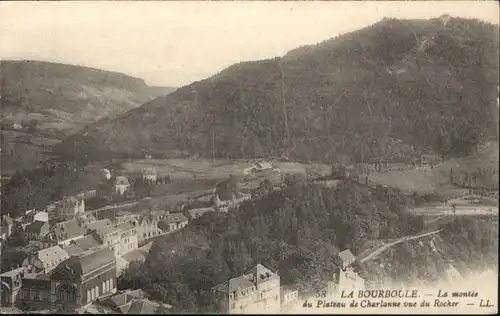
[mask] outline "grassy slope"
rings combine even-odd
[[[61,140],[69,134],[76,132],[84,126],[104,117],[113,118],[158,96],[170,92],[172,88],[151,87],[147,86],[142,79],[134,78],[123,74],[76,66],[36,61],[9,61],[3,60],[1,64],[1,87],[2,91],[1,120],[5,124],[2,129],[2,170],[8,170],[13,169],[18,170],[22,167],[29,167],[46,158],[44,154],[55,141]],[[13,131],[6,131],[12,123],[22,124],[35,119],[38,123],[36,131],[23,130],[26,134],[21,137],[12,137]]]
[[[218,157],[288,156],[293,159],[330,161],[334,159],[359,160],[363,154],[365,159],[383,156],[388,157],[411,153],[418,149],[429,148],[441,153],[462,154],[469,152],[481,140],[495,138],[498,112],[496,101],[498,78],[498,28],[475,20],[453,19],[444,28],[441,19],[427,20],[385,20],[370,27],[329,40],[314,46],[301,48],[279,58],[234,65],[210,78],[179,89],[170,95],[154,100],[118,119],[102,121],[88,128],[78,136],[72,137],[61,147],[72,148],[74,143],[86,153],[102,147],[101,135],[105,135],[104,144],[114,153],[136,154],[145,151],[167,154],[188,153],[211,157],[213,150]]]

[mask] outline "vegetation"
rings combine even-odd
[[[401,243],[391,248],[382,255],[378,262],[362,265],[361,274],[372,284],[377,286],[377,281],[386,278],[406,283],[419,282],[430,284],[441,282],[450,268],[450,264],[460,272],[462,276],[466,276],[469,272],[479,272],[491,268],[496,269],[498,256],[498,220],[490,217],[472,217],[465,216],[455,218],[451,221],[442,225],[440,234],[430,238]]]
[[[280,58],[236,64],[210,78],[181,88],[167,96],[158,98],[113,121],[102,121],[84,130],[80,135],[69,138],[57,148],[78,146],[78,138],[85,134],[88,139],[87,145],[94,148],[108,147],[113,154],[119,153],[131,155],[147,151],[175,154],[188,152],[211,157],[214,152],[217,157],[261,157],[270,156],[285,157],[295,160],[335,161],[341,158],[351,162],[381,158],[391,160],[427,149],[448,156],[468,154],[482,141],[497,138],[498,110],[496,103],[498,80],[498,27],[475,20],[453,18],[444,26],[441,19],[419,20],[404,20],[386,19],[369,27],[311,46],[297,49]]]
[[[339,251],[349,248],[356,254],[367,240],[391,238],[414,233],[422,229],[422,222],[420,218],[413,219],[405,210],[408,201],[398,190],[387,188],[368,189],[346,180],[336,189],[298,182],[278,191],[270,192],[259,199],[245,202],[238,211],[223,213],[207,213],[192,222],[184,229],[174,234],[160,238],[153,245],[148,258],[143,266],[130,268],[120,277],[119,285],[125,287],[141,287],[156,298],[177,307],[182,311],[212,311],[216,308],[208,297],[212,287],[240,274],[258,262],[280,273],[282,284],[296,284],[303,287],[315,286],[331,277],[334,267],[333,259]]]
[[[42,209],[49,204],[60,199],[65,196],[75,195],[85,189],[91,189],[97,187],[101,182],[103,178],[98,168],[84,167],[74,163],[60,163],[44,162],[38,168],[31,170],[25,170],[15,173],[12,177],[9,182],[1,186],[2,194],[1,205],[2,213],[7,213],[14,217],[23,215],[26,210],[33,209]]]

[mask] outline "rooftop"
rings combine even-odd
[[[70,220],[62,222],[56,223],[52,229],[54,237],[59,241],[65,240],[73,238],[80,236],[83,236],[85,231],[83,227],[81,227],[77,221],[73,219],[74,220]]]
[[[46,228],[48,232],[49,225],[47,222],[41,221],[36,221],[26,227],[25,232],[28,232],[38,234],[42,233],[42,229],[45,228]]]
[[[124,176],[117,176],[115,181],[115,185],[130,185],[129,179]]]
[[[97,230],[102,228],[108,226],[112,225],[112,221],[109,219],[105,218],[105,219],[98,220],[85,224],[85,228],[88,230]]]
[[[355,258],[355,257],[349,249],[343,251],[338,254],[339,258],[341,259],[343,263],[350,262],[356,259]]]
[[[92,235],[87,235],[77,240],[72,241],[71,244],[83,250],[87,250],[92,249],[98,247],[102,246],[101,245]]]
[[[114,264],[116,267],[116,259],[113,251],[107,247],[96,250],[90,250],[78,255],[73,256],[60,263],[54,270],[51,275],[56,278],[61,277],[65,279],[69,277],[77,278],[81,278],[92,272],[109,264]]]
[[[38,257],[43,263],[45,267],[49,265],[52,265],[52,262],[56,262],[58,263],[63,261],[69,258],[70,256],[68,253],[59,246],[55,246],[47,248],[38,251]]]

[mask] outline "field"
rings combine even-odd
[[[1,164],[2,174],[9,174],[22,169],[30,169],[35,167],[40,162],[50,158],[50,146],[60,141],[60,140],[47,136],[36,134],[27,133],[22,131],[6,130],[1,130],[1,149]]]
[[[436,192],[444,196],[458,196],[465,190],[450,183],[450,170],[453,169],[453,174],[457,179],[461,179],[468,172],[473,172],[479,169],[491,169],[492,171],[485,177],[479,180],[477,184],[486,187],[493,189],[498,189],[498,144],[489,144],[477,150],[478,152],[468,157],[462,158],[452,158],[436,165],[432,168],[412,169],[400,171],[395,170],[384,172],[371,172],[368,178],[371,184],[379,184],[397,187],[407,192],[431,193]],[[364,179],[359,180],[364,181]]]

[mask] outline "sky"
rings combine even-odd
[[[303,45],[310,45],[373,24],[385,17],[408,18],[432,18],[446,14],[456,17],[476,18],[497,24],[499,23],[499,4],[495,1],[458,1],[340,2],[256,2],[201,2],[197,1],[169,2],[0,2],[0,59],[26,59],[50,61],[91,67],[120,72],[143,79],[150,85],[172,86],[177,87],[206,78],[237,62],[264,59],[282,56],[288,51]]]

